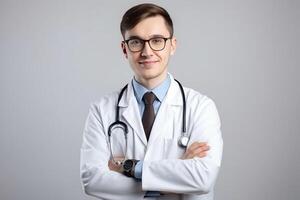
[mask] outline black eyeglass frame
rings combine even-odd
[[[173,38],[172,36],[167,38],[163,37],[154,37],[147,40],[146,40],[139,38],[132,38],[122,41],[127,44],[128,47],[131,52],[141,52],[145,47],[145,43],[147,42],[150,48],[154,51],[161,51],[165,48],[166,44],[166,41]],[[129,46],[128,42],[131,40],[136,40],[136,39],[141,41],[143,42],[143,46],[142,46],[141,50],[136,51],[132,51]],[[157,50],[153,49],[150,42],[149,41],[154,39],[164,39],[164,45],[161,49]]]

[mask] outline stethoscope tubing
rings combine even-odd
[[[119,117],[120,109],[119,103],[122,98],[125,91],[128,87],[128,84],[126,84],[121,90],[119,96],[118,94],[118,99],[116,109],[116,115],[115,122],[111,123],[108,129],[108,137],[111,154],[111,156],[114,162],[116,163],[120,163],[120,161],[115,161],[112,150],[111,143],[111,139],[112,129],[116,126],[121,126],[121,129],[122,127],[124,131],[124,135],[126,142],[126,151],[125,155],[127,155],[127,141],[128,127],[124,122],[120,121],[120,115]],[[183,104],[182,123],[182,135],[180,139],[179,140],[179,145],[183,147],[186,147],[187,144],[180,144],[182,139],[184,138],[187,139],[186,130],[186,100],[184,92],[184,90],[181,84],[178,80],[174,79],[178,84],[181,92]]]
[[[178,84],[181,92],[183,104],[183,108],[182,123],[182,132],[185,133],[186,133],[186,100],[183,87],[180,82],[176,79],[174,79]],[[119,109],[120,111],[119,103],[123,96],[123,94],[128,87],[128,84],[126,84],[122,89],[118,97],[116,112],[116,120],[113,124],[117,125],[114,123],[118,122],[122,122],[119,119]],[[125,123],[126,127],[128,126]]]

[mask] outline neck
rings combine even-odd
[[[151,90],[159,85],[164,81],[167,76],[167,73],[164,73],[163,75],[156,77],[147,79],[138,77],[139,76],[135,76],[136,80],[145,87],[150,90]]]

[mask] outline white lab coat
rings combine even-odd
[[[108,163],[110,156],[108,137],[108,126],[115,121],[116,104],[119,91],[103,97],[100,101],[91,105],[84,130],[81,154],[80,172],[83,188],[87,194],[103,199],[116,199],[127,200],[144,199],[145,191],[163,191],[170,194],[166,194],[156,199],[213,200],[213,189],[221,163],[223,144],[220,128],[220,122],[217,110],[213,101],[207,97],[191,89],[184,87],[186,99],[187,111],[186,116],[187,132],[190,137],[189,145],[196,141],[208,142],[210,149],[207,156],[203,158],[196,157],[192,159],[184,160],[179,159],[184,154],[184,149],[178,146],[178,140],[182,133],[182,117],[183,105],[179,86],[171,75],[171,84],[166,96],[159,109],[148,142],[145,136],[138,107],[131,82],[128,86],[120,102],[120,119],[127,124],[129,130],[128,137],[128,141],[127,158],[133,159],[144,160],[142,175],[142,181],[138,182],[133,178],[129,178],[119,173],[109,170]],[[118,137],[113,136],[113,148],[116,153],[125,152],[124,137],[123,133],[119,133]],[[122,148],[118,150],[114,145]]]

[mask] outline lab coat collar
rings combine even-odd
[[[125,120],[134,130],[139,139],[140,139],[145,146],[147,145],[147,139],[145,135],[141,119],[137,101],[135,97],[133,87],[131,83],[129,83],[127,89],[124,93],[118,105],[120,106],[120,113],[123,118],[122,120]]]
[[[178,84],[174,79],[172,75],[169,72],[169,74],[171,81],[170,87],[165,98],[166,103],[169,105],[182,106],[183,104],[181,92]]]

